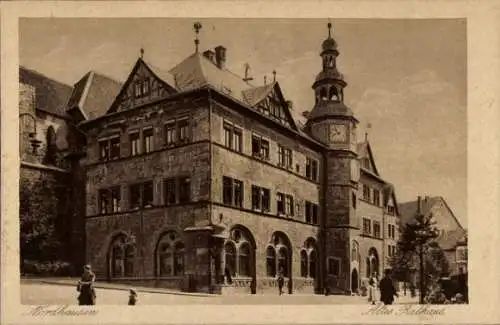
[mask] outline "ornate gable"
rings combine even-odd
[[[254,109],[267,116],[271,119],[276,121],[282,124],[295,130],[298,130],[296,123],[291,114],[289,106],[285,100],[283,96],[282,92],[277,81],[272,86],[268,87],[268,91],[266,93],[262,94],[262,98],[258,99],[253,106]]]
[[[174,87],[158,77],[144,61],[140,58],[139,58],[118,95],[113,103],[107,113],[111,113],[129,109],[159,100],[177,92]]]
[[[365,142],[358,144],[358,155],[361,167],[365,170],[370,172],[378,176],[380,176],[376,167],[376,166],[371,148],[371,147],[368,141],[365,141]]]

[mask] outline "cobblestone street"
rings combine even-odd
[[[201,304],[215,304],[219,305],[223,304],[246,305],[296,305],[341,304],[368,304],[366,297],[334,295],[330,296],[316,295],[285,295],[281,296],[275,295],[241,295],[225,296],[198,294],[186,294],[179,292],[144,292],[140,288],[136,288],[139,296],[138,305]],[[56,284],[44,283],[40,281],[23,281],[21,285],[21,304],[38,305],[50,304],[65,305],[77,305],[77,295],[76,286],[72,286],[65,284]],[[115,288],[97,288],[97,305],[126,305],[128,300],[128,292],[117,285]],[[397,300],[396,303],[416,303],[418,300],[404,297]]]

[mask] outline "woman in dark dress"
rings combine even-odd
[[[80,293],[78,297],[79,305],[95,305],[96,295],[94,286],[95,278],[95,274],[91,270],[90,265],[84,265],[84,272],[81,277],[81,279],[78,283],[77,287],[77,291]]]

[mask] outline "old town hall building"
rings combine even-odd
[[[71,217],[82,220],[85,252],[81,262],[90,263],[99,279],[145,285],[224,293],[238,292],[261,293],[275,291],[277,273],[283,272],[287,292],[323,292],[327,287],[331,293],[347,294],[358,291],[375,271],[381,275],[396,247],[399,214],[393,186],[379,175],[368,139],[357,140],[358,122],[352,109],[344,104],[347,84],[337,66],[338,49],[329,24],[328,37],[322,42],[317,77],[311,80],[315,105],[305,115],[307,121],[303,125],[292,117],[290,105],[276,80],[258,85],[227,70],[228,51],[222,46],[200,53],[197,38],[195,51],[173,68],[163,71],[146,62],[142,53],[123,85],[92,72],[75,84],[68,98],[65,121],[72,125],[77,138],[72,149],[66,149],[72,159],[70,176],[75,174],[73,200]]]

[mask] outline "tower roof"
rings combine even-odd
[[[308,114],[308,121],[320,118],[329,117],[334,117],[343,116],[354,117],[352,110],[342,102],[329,101],[325,101],[317,104],[312,111]]]

